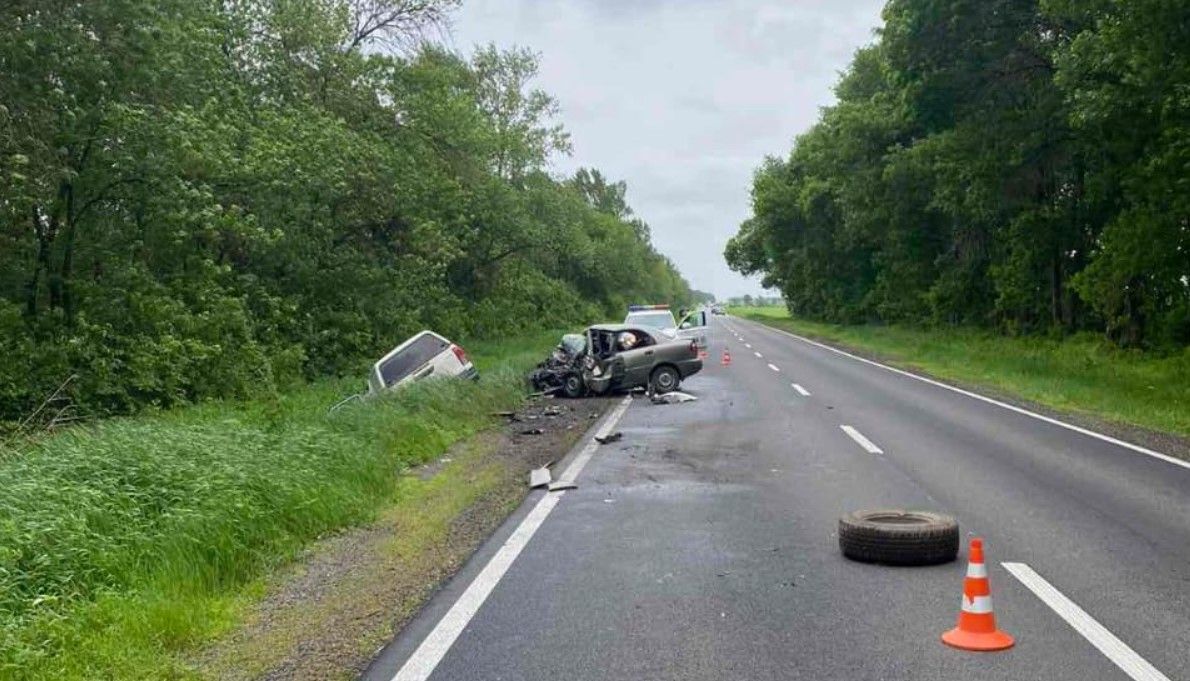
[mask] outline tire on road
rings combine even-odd
[[[654,369],[650,377],[650,384],[655,394],[663,394],[671,392],[675,390],[679,387],[681,381],[681,377],[676,368],[669,365],[663,365]]]
[[[884,509],[851,512],[842,516],[839,521],[838,539],[843,555],[856,561],[904,566],[935,565],[955,560],[959,546],[959,530],[957,522],[950,516],[933,512]]]

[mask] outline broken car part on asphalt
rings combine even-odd
[[[551,482],[553,476],[548,468],[542,467],[530,471],[529,476],[529,488],[532,489],[548,486]]]

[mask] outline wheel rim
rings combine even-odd
[[[665,390],[669,390],[673,388],[675,384],[673,372],[664,370],[659,372],[656,381],[657,387]]]

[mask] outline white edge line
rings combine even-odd
[[[889,366],[777,328],[754,322],[764,328],[790,337],[803,342],[867,364],[975,399],[1091,437],[1147,455],[1190,470],[1190,463],[1165,454],[1047,416],[1010,404],[900,369]]]
[[[780,370],[777,366],[769,362],[768,366],[771,370],[775,372],[779,372]]]
[[[1135,681],[1170,681],[1167,677],[1042,577],[1025,563],[1004,562],[1003,567],[1102,653]]]
[[[800,385],[796,383],[793,383],[792,386],[801,396],[807,397],[812,394]]]
[[[486,565],[393,677],[391,681],[424,681],[429,678],[456,640],[559,501],[565,492],[560,491],[543,495]],[[559,479],[573,481],[590,459],[598,444],[593,438],[567,468]],[[615,409],[596,433],[596,437],[603,437],[616,425],[633,400],[629,394]]]
[[[883,451],[856,429],[849,425],[841,425],[840,428],[852,439],[868,452],[872,454],[883,454]]]

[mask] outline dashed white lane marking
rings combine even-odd
[[[807,397],[812,394],[800,385],[796,383],[793,383],[792,386],[801,396]]]
[[[844,432],[869,453],[874,454],[883,454],[883,451],[856,429],[849,425],[841,425],[840,427]]]
[[[754,355],[758,358],[763,358],[763,355],[759,352],[754,352]]]
[[[769,363],[768,366],[771,370],[775,372],[779,372],[780,370],[778,367],[771,363]]]
[[[753,348],[752,347],[751,344],[745,343],[745,347],[749,349]]]
[[[488,563],[395,675],[392,681],[425,681],[433,672],[501,579],[565,493],[561,491],[543,495]],[[599,446],[593,438],[561,475],[560,480],[574,481]],[[626,396],[607,419],[595,437],[605,437],[618,422],[631,403],[631,396]]]
[[[1171,456],[1053,418],[973,392],[959,388],[906,371],[877,362],[783,330],[756,323],[760,327],[836,354],[944,389],[1060,427],[1106,442],[1185,468],[1190,469],[1190,461],[1184,461]]]
[[[1037,573],[1028,565],[1023,563],[1003,562],[1003,567],[1007,570],[1081,635],[1135,681],[1169,681],[1168,677],[1163,674]]]

